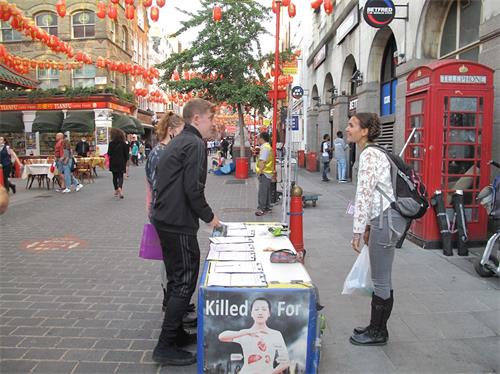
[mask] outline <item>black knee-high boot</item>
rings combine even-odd
[[[393,306],[394,301],[393,296],[393,290],[391,290],[390,293],[390,298],[386,300],[386,302],[384,316],[383,332],[386,336],[388,338],[389,336],[387,328],[387,321],[389,318],[391,314]],[[370,326],[372,323],[372,321],[370,321],[370,325],[363,327],[362,326],[354,328],[353,331],[354,334],[362,334],[367,331],[367,330]],[[372,301],[373,299],[374,294],[372,292]]]
[[[389,318],[393,303],[392,298],[385,300],[375,295],[372,296],[370,325],[367,327],[366,331],[360,334],[353,334],[350,338],[350,342],[355,345],[365,345],[378,346],[387,344],[388,337],[386,324]]]

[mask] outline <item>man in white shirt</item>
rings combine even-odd
[[[327,175],[327,174],[330,170],[331,151],[330,140],[330,135],[328,134],[324,134],[323,138],[323,142],[321,144],[321,159],[323,166],[322,182],[323,181],[328,181],[330,180]]]
[[[337,178],[339,183],[347,183],[347,170],[346,151],[348,147],[343,138],[343,134],[341,130],[336,133],[337,137],[334,141],[335,158],[337,162]]]

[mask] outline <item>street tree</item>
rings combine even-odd
[[[263,25],[269,17],[270,10],[253,0],[223,0],[217,2],[222,9],[222,19],[216,22],[212,16],[214,4],[212,0],[200,0],[201,8],[196,12],[191,12],[181,9],[177,9],[189,18],[181,23],[182,27],[171,36],[178,36],[191,29],[198,31],[198,35],[189,48],[173,54],[157,67],[165,71],[160,80],[160,87],[185,94],[190,93],[218,103],[226,103],[237,110],[239,122],[240,157],[244,157],[244,111],[251,107],[263,112],[270,106],[267,93],[270,88],[263,75],[262,71],[265,61],[258,38],[267,32]]]

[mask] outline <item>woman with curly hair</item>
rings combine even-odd
[[[114,195],[122,199],[123,199],[123,175],[126,171],[126,166],[129,155],[129,148],[125,141],[126,137],[124,132],[120,129],[116,128],[110,128],[110,138],[111,140],[108,147],[109,165],[109,169],[113,175]]]
[[[362,236],[369,249],[370,267],[374,290],[372,295],[370,324],[366,327],[356,327],[349,341],[356,345],[386,345],[388,338],[387,322],[390,316],[394,301],[391,281],[392,267],[395,251],[395,245],[406,225],[406,219],[390,206],[394,198],[390,162],[382,150],[370,146],[381,133],[380,119],[376,113],[358,113],[350,118],[346,131],[349,142],[356,143],[361,151],[359,159],[359,164],[354,216],[352,246],[356,252],[360,252]]]

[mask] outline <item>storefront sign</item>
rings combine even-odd
[[[355,6],[338,27],[336,31],[336,44],[340,44],[347,35],[358,25],[359,21],[359,9]]]
[[[357,107],[358,99],[357,97],[352,97],[354,98],[349,99],[349,111],[356,111]]]
[[[25,134],[26,150],[36,150],[37,146],[36,145],[36,134],[32,132],[26,132]]]
[[[369,0],[365,3],[363,14],[364,18],[368,25],[375,28],[381,28],[386,26],[391,23],[395,16],[395,6],[392,0]]]
[[[299,116],[297,115],[293,115],[291,118],[291,130],[294,131],[298,131],[299,129]]]
[[[204,353],[203,362],[207,373],[219,372],[217,368],[227,369],[226,373],[236,373],[240,372],[270,374],[281,364],[284,368],[293,367],[295,373],[306,373],[308,336],[310,294],[309,290],[296,290],[292,292],[253,292],[250,288],[247,293],[240,290],[230,291],[219,291],[206,289],[202,307],[203,319],[203,341]]]
[[[430,82],[430,77],[425,77],[418,80],[414,81],[409,84],[409,89],[415,89],[429,84]]]
[[[130,108],[120,105],[112,103],[106,102],[69,102],[65,103],[36,103],[14,104],[6,104],[0,105],[0,111],[26,111],[49,110],[65,110],[63,109],[71,110],[94,109],[99,109],[108,108],[126,113],[130,113]]]
[[[314,57],[313,62],[313,68],[316,69],[317,69],[326,58],[327,51],[327,47],[326,44],[324,44],[317,53]]]
[[[287,75],[296,75],[298,71],[298,61],[295,59],[296,60],[283,62],[282,69],[283,73]]]
[[[440,78],[440,82],[442,83],[461,84],[486,84],[487,82],[487,77],[485,76],[473,75],[441,75]]]

